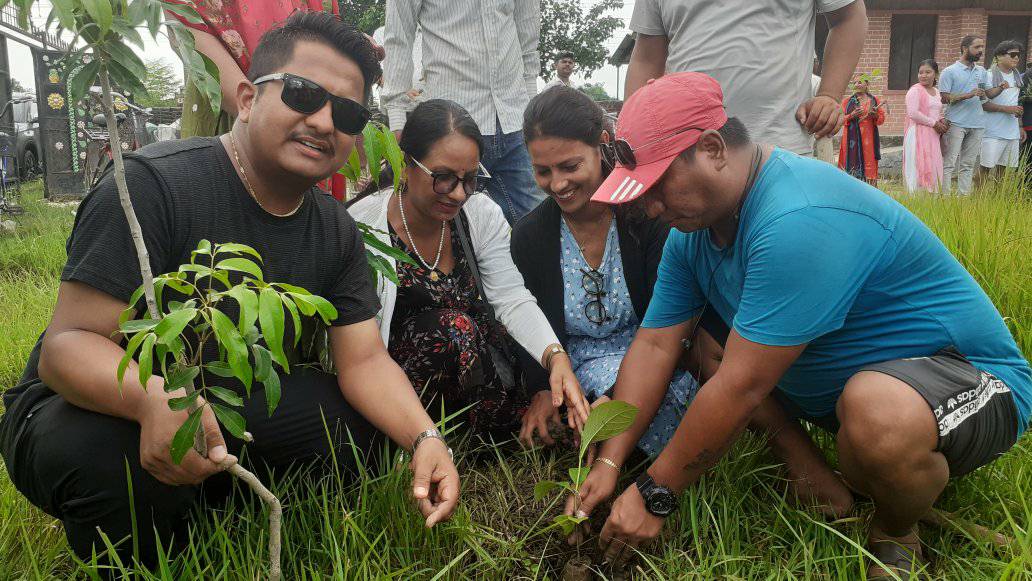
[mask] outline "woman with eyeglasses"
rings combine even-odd
[[[512,257],[562,343],[566,344],[578,378],[589,399],[599,403],[614,384],[621,363],[649,303],[668,228],[657,221],[612,210],[613,206],[590,202],[590,198],[614,166],[610,132],[603,110],[586,95],[572,88],[556,86],[532,98],[525,112],[523,129],[536,180],[549,197],[513,228]],[[658,453],[673,434],[699,384],[689,373],[676,373],[658,415],[637,446],[648,455]],[[546,444],[555,443],[548,430],[558,420],[550,406],[544,377],[528,377],[528,386],[538,390],[523,421],[521,439],[531,444],[535,435]],[[614,467],[602,457],[598,461]]]
[[[398,141],[406,160],[401,191],[386,189],[358,201],[349,209],[355,219],[381,231],[376,233],[382,242],[407,251],[413,263],[391,262],[397,269],[398,285],[379,276],[381,332],[391,355],[406,372],[434,414],[443,401],[447,414],[468,408],[462,420],[474,433],[499,438],[511,436],[519,426],[520,413],[527,407],[526,391],[515,364],[520,346],[536,359],[525,372],[538,371],[550,388],[549,406],[553,411],[566,404],[570,428],[583,426],[589,410],[567,354],[513,263],[509,249],[510,229],[500,208],[481,191],[487,173],[479,162],[484,144],[478,126],[467,111],[453,102],[434,98],[415,107]],[[519,347],[509,343],[510,334]]]

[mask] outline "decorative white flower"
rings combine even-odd
[[[83,151],[79,153],[79,159],[85,160],[86,158],[86,153],[87,152]]]
[[[130,145],[129,144],[125,142],[121,142],[121,147],[123,151],[127,151],[130,149]]]
[[[61,151],[64,149],[64,143],[62,142],[56,142],[55,141],[54,146],[56,150]]]

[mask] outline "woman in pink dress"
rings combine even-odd
[[[913,192],[919,189],[934,193],[938,192],[943,175],[943,165],[940,141],[940,137],[948,128],[948,122],[943,119],[943,105],[936,84],[938,65],[934,60],[928,59],[920,63],[918,73],[918,83],[911,87],[906,96],[906,112],[903,161],[903,172],[907,190]]]

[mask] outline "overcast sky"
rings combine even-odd
[[[31,52],[28,47],[17,42],[9,41],[8,46],[12,77],[18,80],[26,87],[34,87],[34,81]],[[143,33],[146,45],[142,55],[144,59],[159,58],[163,59],[181,70],[181,63],[163,33],[156,43],[150,39],[149,34]],[[592,75],[588,82],[602,82],[610,96],[617,96],[617,73],[616,68],[608,64]],[[625,0],[623,9],[615,15],[624,19],[625,26],[616,32],[606,43],[607,52],[611,54],[625,36],[634,4],[634,0]],[[33,21],[43,24],[50,9],[50,0],[41,0],[33,5]],[[585,79],[576,73],[573,78],[575,84],[585,83]],[[580,0],[585,7],[592,5],[595,0]],[[539,85],[543,86],[544,82],[539,79]],[[626,74],[625,67],[620,74]],[[621,78],[620,82],[621,88],[623,83]]]

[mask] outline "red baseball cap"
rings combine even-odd
[[[678,154],[695,144],[704,130],[721,128],[727,121],[721,87],[715,79],[702,73],[687,72],[666,75],[658,79],[651,79],[628,99],[619,115],[616,130],[616,146],[618,150],[630,151],[636,163],[631,168],[618,161],[615,168],[592,197],[593,201],[611,204],[620,204],[632,201],[645,194],[665,172]]]

